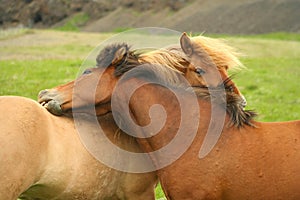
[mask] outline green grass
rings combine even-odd
[[[155,192],[156,196],[156,199],[160,199],[165,198],[163,191],[160,184],[159,184],[156,189],[156,194]]]
[[[243,62],[249,69],[237,73],[234,80],[248,100],[248,109],[252,109],[257,111],[259,115],[256,119],[263,121],[285,121],[289,120],[300,119],[300,90],[299,86],[300,70],[300,58],[253,58],[249,59],[244,59]]]
[[[119,33],[130,30],[133,28],[125,27],[119,27],[117,28],[116,28],[111,32],[115,33]]]
[[[286,41],[284,40],[295,41],[300,41],[300,34],[294,33],[277,32],[273,33],[270,33],[254,35],[243,36],[243,37],[252,38],[257,38],[268,39],[281,40]]]
[[[78,31],[80,30],[80,26],[82,26],[88,21],[90,17],[85,13],[79,13],[74,15],[64,23],[64,25],[54,28],[57,30],[66,31]]]
[[[300,34],[296,33],[279,32],[276,32],[272,33],[259,34],[251,35],[237,35],[219,34],[205,34],[205,35],[218,38],[225,38],[229,37],[242,38],[263,39],[272,40],[292,41],[300,41]],[[198,35],[202,33],[200,33],[193,33],[193,35]]]
[[[30,30],[29,32],[25,31],[10,34],[8,33],[0,33],[0,95],[18,95],[36,99],[39,91],[46,88],[50,88],[69,81],[75,78],[84,59],[95,46],[110,35],[104,34],[93,35],[84,33],[78,33],[55,31],[42,31]],[[259,113],[258,120],[263,121],[283,121],[296,119],[300,119],[300,89],[299,85],[300,71],[300,34],[276,33],[272,34],[245,36],[226,36],[230,44],[235,46],[248,56],[242,59],[242,61],[248,70],[237,71],[234,80],[248,101],[247,109],[254,109]],[[159,185],[156,191],[156,198],[163,198],[163,193]],[[32,40],[28,39],[28,36],[32,36]]]
[[[81,64],[81,60],[44,60],[30,61],[6,60],[4,61],[0,61],[1,70],[2,72],[0,75],[0,95],[14,95],[23,96],[34,99],[37,99],[37,95],[40,90],[53,87],[67,82],[73,80]]]

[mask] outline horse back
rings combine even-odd
[[[255,122],[255,127],[247,127],[239,129],[233,129],[225,135],[225,139],[222,156],[224,165],[223,168],[223,174],[225,178],[224,195],[229,199],[300,199],[299,187],[300,183],[300,121],[278,122]],[[229,191],[235,191],[233,194]]]

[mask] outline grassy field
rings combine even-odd
[[[18,95],[36,99],[38,92],[43,89],[50,88],[74,79],[78,73],[80,65],[93,49],[102,41],[112,36],[112,34],[99,34],[67,32],[48,30],[44,31],[38,30],[15,30],[13,31],[4,31],[0,32],[0,95]],[[263,121],[282,121],[300,119],[300,89],[299,85],[300,71],[300,44],[299,35],[295,34],[286,34],[286,38],[283,33],[258,36],[243,36],[236,37],[228,36],[224,36],[228,42],[240,50],[245,56],[241,59],[247,69],[232,72],[235,76],[235,81],[248,101],[247,108],[255,110],[259,113],[258,120]],[[157,198],[164,197],[162,192],[160,188],[157,189]]]

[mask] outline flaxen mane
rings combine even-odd
[[[190,37],[191,40],[194,45],[193,46],[194,51],[197,52],[197,48],[203,48],[211,58],[212,60],[218,68],[223,68],[227,69],[232,68],[236,68],[236,69],[244,67],[242,63],[240,62],[238,57],[242,55],[241,54],[237,52],[234,48],[226,44],[224,40],[205,37],[203,36],[196,36],[194,37]]]
[[[144,53],[139,56],[139,61],[144,64],[149,63],[160,65],[164,65],[164,67],[166,67],[172,70],[174,70],[180,73],[181,73],[182,69],[186,68],[189,64],[188,58],[187,57],[183,52],[179,50],[181,48],[175,48],[171,47],[173,48],[161,49],[152,51]]]
[[[189,37],[194,45],[193,46],[194,51],[197,53],[197,48],[202,47],[212,60],[219,70],[223,68],[228,69],[235,69],[244,68],[243,64],[240,61],[238,57],[242,55],[236,51],[236,49],[226,44],[225,40],[211,38],[202,36],[198,36],[194,37]],[[163,65],[172,69],[182,71],[179,69],[187,68],[189,64],[189,59],[183,52],[181,48],[176,46],[173,46],[165,49],[161,49],[145,53],[139,56],[139,60],[143,63],[151,63]]]
[[[189,37],[194,45],[193,46],[194,51],[197,53],[197,48],[202,47],[212,60],[219,70],[223,68],[228,69],[235,69],[244,68],[243,64],[240,62],[239,57],[242,55],[236,51],[236,49],[226,44],[225,40],[211,38],[202,36],[198,36],[194,37]],[[179,46],[172,46],[165,49],[161,49],[144,53],[139,55],[139,59],[141,63],[151,63],[163,65],[172,69],[182,71],[179,69],[187,68],[189,64],[189,58],[187,57]]]
[[[188,67],[189,63],[187,56],[182,52],[181,48],[175,46],[164,49],[160,49],[144,53],[139,53],[136,51],[130,49],[130,45],[124,43],[118,44],[118,43],[107,46],[103,49],[97,57],[97,65],[100,66],[106,67],[110,65],[117,50],[123,47],[126,49],[127,53],[126,69],[120,70],[124,72],[129,70],[136,65],[149,64],[149,63],[153,64],[162,65],[163,68],[166,67],[179,72],[183,69]],[[197,53],[197,47],[202,47],[207,53],[219,69],[220,68],[239,68],[243,67],[242,63],[239,61],[238,57],[240,54],[236,52],[234,48],[228,45],[223,41],[219,39],[215,39],[202,36],[190,37],[194,45],[192,46]],[[118,75],[122,75],[122,72],[115,74]]]

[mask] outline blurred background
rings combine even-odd
[[[300,0],[117,0],[113,1],[109,0],[0,0],[0,28],[20,27],[35,28],[53,28],[62,30],[66,30],[96,32],[118,32],[132,28],[149,26],[153,26],[169,28],[179,31],[198,33],[247,34],[251,34],[277,32],[300,32]]]

